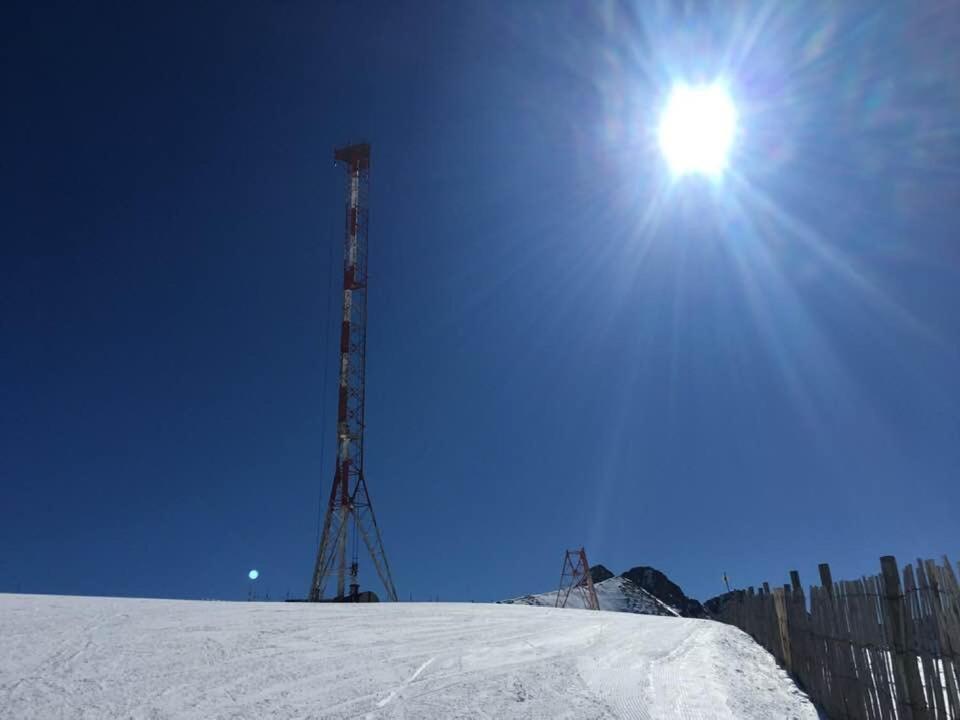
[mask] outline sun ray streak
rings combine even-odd
[[[803,246],[814,253],[825,265],[851,287],[857,290],[867,302],[880,311],[893,317],[906,329],[927,341],[946,348],[945,340],[932,328],[880,290],[855,264],[854,260],[826,241],[811,227],[781,207],[766,194],[740,177],[734,176],[736,183],[736,192],[753,205],[749,212],[768,215],[790,236],[801,242]]]

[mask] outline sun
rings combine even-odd
[[[658,133],[659,144],[673,175],[700,174],[715,178],[722,174],[727,165],[729,152],[737,130],[737,113],[731,96],[723,85],[716,83],[702,86],[677,85],[671,93],[661,117]]]

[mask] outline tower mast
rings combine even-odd
[[[367,295],[367,250],[370,147],[366,142],[338,148],[334,153],[334,159],[346,172],[346,215],[344,249],[343,308],[340,343],[336,460],[335,472],[308,597],[312,601],[323,600],[328,578],[336,576],[336,600],[355,600],[359,599],[359,542],[364,543],[389,599],[396,602],[397,596],[371,502],[364,474],[363,455]],[[349,577],[349,595],[344,591]]]

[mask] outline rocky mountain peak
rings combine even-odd
[[[590,573],[593,584],[597,584],[613,577],[615,577],[614,573],[601,564],[597,564],[590,567]]]
[[[680,587],[669,579],[663,572],[648,566],[637,566],[621,574],[621,577],[627,578],[679,612],[683,617],[705,618],[707,614],[700,602],[685,595]]]

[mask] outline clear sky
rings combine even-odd
[[[331,159],[333,146],[363,138],[372,143],[366,474],[401,598],[486,601],[551,588],[558,581],[563,549],[585,544],[590,559],[618,571],[641,564],[655,565],[701,599],[719,592],[723,570],[735,585],[784,582],[794,567],[808,583],[825,559],[840,579],[877,571],[879,555],[958,555],[960,501],[960,8],[939,2],[334,3],[334,2],[7,3],[0,24],[0,591],[221,598],[246,597],[249,569],[259,569],[258,593],[304,595],[314,561],[319,497],[328,494],[333,467],[335,331],[342,246],[342,180]],[[737,105],[739,125],[728,172],[718,181],[670,178],[654,139],[658,115],[673,82],[725,79]]]

